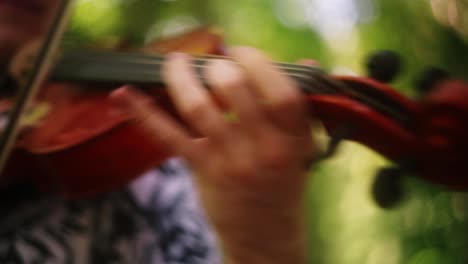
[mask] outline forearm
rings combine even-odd
[[[219,231],[224,252],[224,263],[229,264],[253,263],[258,264],[295,263],[300,264],[306,262],[306,250],[305,233],[303,221],[283,216],[281,217],[261,222],[248,227],[227,227],[223,230]],[[259,219],[264,218],[264,216],[257,218]]]
[[[253,263],[257,264],[294,263],[300,264],[306,262],[306,245],[304,220],[305,216],[303,192],[297,192],[297,195],[286,195],[280,190],[275,191],[271,189],[267,192],[263,190],[254,191],[238,190],[221,190],[217,189],[209,191],[204,187],[202,198],[203,203],[210,219],[217,232],[224,256],[224,264]]]

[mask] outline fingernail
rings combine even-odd
[[[111,93],[109,96],[110,99],[114,105],[120,108],[124,108],[128,107],[129,102],[128,101],[129,91],[129,87],[128,86],[124,86],[120,88],[119,88]]]
[[[300,59],[298,63],[308,66],[318,66],[316,67],[320,66],[320,63],[317,61],[310,59]]]
[[[172,52],[168,54],[167,57],[169,60],[180,59],[188,59],[189,57],[190,56],[184,53],[178,52]]]
[[[248,52],[255,50],[254,48],[247,46],[233,46],[235,47],[231,47],[227,48],[227,54],[230,55],[234,55],[239,53]]]

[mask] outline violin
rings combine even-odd
[[[48,109],[35,125],[23,130],[15,143],[14,150],[0,179],[19,178],[33,182],[42,190],[70,198],[90,196],[109,191],[124,185],[147,170],[169,158],[171,154],[143,133],[135,120],[121,113],[116,116],[108,96],[109,92],[123,84],[131,84],[139,87],[154,98],[155,102],[177,117],[176,112],[164,90],[164,83],[160,74],[165,52],[176,51],[211,55],[195,56],[192,63],[200,79],[205,80],[201,69],[212,59],[226,58],[221,56],[223,48],[222,37],[206,28],[201,28],[180,36],[153,42],[141,52],[132,52],[77,50],[62,54],[39,93],[36,104],[45,103]],[[393,161],[398,168],[430,182],[455,190],[468,190],[468,86],[464,81],[450,79],[437,82],[422,100],[413,100],[404,96],[387,84],[385,78],[373,77],[337,76],[329,75],[319,67],[276,62],[277,67],[294,79],[309,103],[311,117],[322,122],[331,139],[328,154],[332,154],[337,142],[343,139],[350,140],[363,144]]]
[[[121,113],[116,116],[113,104],[108,98],[109,92],[122,84],[139,83],[130,80],[122,82],[116,79],[107,81],[97,80],[92,83],[85,79],[81,81],[64,80],[58,70],[64,62],[80,53],[73,53],[63,57],[52,71],[49,79],[41,88],[35,100],[37,110],[30,111],[37,117],[34,125],[23,128],[17,139],[12,153],[0,178],[0,184],[6,185],[13,181],[33,182],[43,192],[54,193],[67,198],[86,197],[109,191],[124,185],[151,168],[167,159],[169,153],[156,144],[127,116]],[[182,52],[220,54],[222,47],[221,36],[213,33],[206,28],[200,28],[184,35],[151,43],[142,51],[132,53],[136,58],[144,53],[152,52],[165,53],[176,50]],[[156,88],[158,84],[148,82],[147,92],[152,94],[158,104],[166,105],[167,111],[176,112],[170,103],[169,98],[162,89]],[[101,51],[88,53],[90,56],[107,54]],[[21,59],[29,57],[21,54]]]

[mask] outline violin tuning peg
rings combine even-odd
[[[367,67],[368,73],[370,77],[384,83],[390,83],[396,78],[400,71],[402,67],[402,62],[400,56],[396,53],[392,51],[382,50],[384,51],[379,51],[374,53],[368,58],[367,63]]]
[[[403,172],[400,168],[396,167],[388,167],[386,168],[380,169],[376,176],[375,180],[372,187],[372,194],[374,199],[378,206],[384,209],[391,209],[399,205],[402,201],[405,195],[403,185]]]
[[[421,96],[423,96],[432,90],[438,83],[447,79],[451,77],[450,76],[448,72],[442,69],[435,67],[429,67],[422,73],[420,79],[416,81],[416,86],[418,91]]]

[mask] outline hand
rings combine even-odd
[[[293,82],[277,69],[262,53],[250,48],[236,48],[229,52],[236,63],[225,60],[215,60],[209,63],[204,71],[204,75],[212,91],[212,96],[203,86],[190,65],[190,58],[183,54],[173,54],[169,56],[163,71],[169,94],[184,121],[203,137],[193,138],[187,130],[171,118],[160,108],[152,104],[150,99],[126,87],[115,92],[113,96],[141,121],[144,127],[158,143],[162,143],[175,154],[184,157],[194,171],[204,207],[219,235],[225,250],[226,258],[233,262],[252,263],[300,263],[304,261],[303,221],[303,196],[306,183],[305,162],[312,151],[312,140],[305,101]],[[226,119],[226,111],[235,114],[234,120]]]

